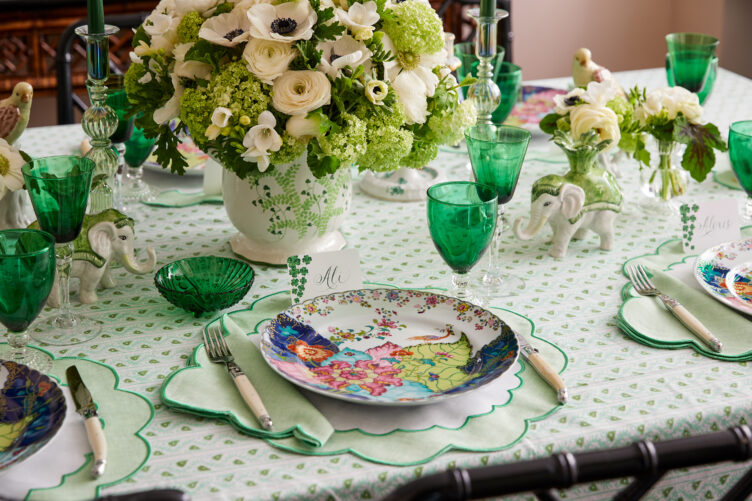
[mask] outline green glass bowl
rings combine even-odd
[[[246,295],[252,285],[255,275],[251,266],[244,262],[230,258],[210,256],[182,259],[168,264],[158,270],[155,275],[154,282],[160,293],[171,303],[187,311],[193,312],[197,317],[204,313],[224,309],[234,305]]]

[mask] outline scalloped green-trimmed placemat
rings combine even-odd
[[[272,433],[259,429],[232,385],[223,366],[208,363],[203,346],[198,346],[186,367],[171,374],[162,386],[162,401],[169,407],[185,412],[226,420],[242,432],[263,438],[272,445],[289,451],[310,455],[332,455],[348,452],[374,462],[395,465],[412,465],[426,462],[441,454],[451,450],[486,452],[510,447],[519,441],[527,431],[529,422],[545,418],[559,407],[554,391],[521,359],[521,369],[516,375],[520,380],[520,385],[512,391],[511,399],[504,405],[496,406],[492,412],[470,418],[459,428],[451,429],[435,426],[423,430],[411,431],[398,430],[382,435],[374,435],[359,430],[333,431],[323,445],[315,446],[315,441],[296,438],[286,421],[280,427],[286,437],[280,437],[280,431]],[[258,334],[260,326],[290,305],[289,295],[285,290],[264,297],[253,303],[250,308],[227,314],[250,335]],[[555,370],[562,372],[567,364],[566,354],[556,346],[534,335],[534,323],[527,318],[511,311],[494,308],[495,312],[518,332],[526,336]],[[246,353],[259,350],[248,349],[234,354],[238,363],[248,374],[268,407],[281,406],[279,385],[275,394],[262,380],[258,371],[271,371],[258,352],[253,364]],[[217,378],[221,374],[222,382],[214,393],[188,390],[190,384]],[[269,408],[277,427],[279,413]],[[297,398],[304,398],[291,384],[282,381],[291,387]],[[237,342],[230,333],[227,337],[228,343]]]
[[[120,381],[117,372],[109,366],[99,362],[83,358],[69,357],[56,358],[49,352],[40,348],[29,347],[43,352],[53,358],[52,368],[48,374],[56,379],[61,385],[66,386],[65,370],[72,364],[76,365],[100,410],[100,417],[104,422],[104,431],[108,445],[108,464],[104,475],[98,479],[92,479],[89,473],[94,454],[88,453],[77,469],[64,475],[57,486],[43,489],[31,489],[25,499],[34,500],[88,500],[99,496],[102,489],[122,482],[134,475],[147,461],[151,453],[151,448],[147,439],[140,434],[151,421],[154,415],[154,408],[149,400],[137,393],[119,388]]]
[[[680,239],[672,239],[661,244],[654,253],[642,255],[631,259],[624,263],[622,270],[626,277],[626,267],[631,264],[642,264],[654,272],[654,280],[658,288],[675,297],[704,323],[725,344],[722,353],[714,352],[696,338],[654,298],[642,296],[636,293],[628,281],[622,289],[622,297],[624,301],[617,315],[617,324],[626,335],[642,344],[661,349],[677,349],[690,348],[705,356],[719,360],[735,362],[752,360],[752,320],[717,301],[706,293],[690,288],[664,273],[676,266],[693,260],[697,254],[688,255],[684,253]],[[742,228],[742,236],[752,235],[752,226]]]
[[[736,177],[734,173],[730,168],[725,170],[716,170],[712,171],[714,181],[719,184],[735,190],[742,190],[742,188]]]
[[[223,204],[223,198],[222,194],[208,195],[202,191],[196,192],[184,192],[175,189],[162,191],[151,200],[145,200],[141,202],[146,205],[160,207],[176,208],[192,206],[202,203]]]

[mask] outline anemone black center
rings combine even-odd
[[[276,18],[271,24],[271,31],[278,34],[282,35],[286,35],[291,33],[295,30],[297,26],[297,22],[293,19],[289,18]]]
[[[236,37],[243,34],[244,32],[242,29],[238,28],[236,29],[231,31],[225,34],[223,37],[229,41],[231,41]]]
[[[570,97],[569,97],[564,100],[564,104],[568,106],[573,106],[580,102],[580,97],[578,96],[572,96]]]
[[[337,59],[341,57],[341,56],[336,54],[333,52],[332,52],[329,58],[329,62],[332,63]]]

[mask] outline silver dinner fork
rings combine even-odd
[[[235,362],[222,333],[221,322],[217,322],[214,326],[210,326],[203,331],[203,335],[206,351],[210,361],[214,363],[224,363],[236,386],[243,399],[255,416],[264,430],[271,430],[273,425],[270,416],[263,403],[258,393],[242,370]]]
[[[626,268],[627,273],[637,293],[647,296],[657,296],[671,313],[686,327],[702,341],[712,349],[717,352],[721,352],[722,348],[722,343],[693,315],[675,299],[668,296],[660,292],[651,281],[642,265],[633,265]]]

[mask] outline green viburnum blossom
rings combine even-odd
[[[432,115],[428,121],[428,127],[434,135],[436,142],[443,144],[457,144],[464,136],[464,130],[474,124],[477,118],[477,114],[473,105],[472,101],[465,100],[452,112],[445,112],[439,115]]]
[[[178,38],[180,43],[189,43],[199,41],[198,33],[205,19],[196,11],[191,11],[184,16],[178,25],[177,30]]]
[[[358,166],[361,171],[367,169],[377,172],[394,170],[400,167],[402,159],[410,153],[413,143],[413,134],[408,130],[388,125],[373,128],[369,127],[366,138],[368,142],[366,152],[359,160]]]
[[[181,108],[180,115],[181,119],[197,142],[202,145],[206,140],[206,129],[211,123],[211,114],[213,111],[210,101],[206,98],[205,89],[197,88],[187,88],[181,99]]]
[[[633,113],[633,109],[625,97],[617,95],[610,101],[605,105],[609,108],[616,114],[619,120],[619,124],[625,121],[628,123],[632,121]]]
[[[390,10],[392,15],[384,20],[382,29],[390,38],[399,52],[405,52],[417,54],[430,54],[440,51],[444,46],[444,39],[442,22],[435,12],[429,5],[414,1],[405,1],[392,6]]]
[[[402,158],[400,163],[405,167],[420,168],[424,167],[438,155],[438,147],[435,143],[416,139],[413,142],[412,150],[408,156]]]
[[[324,154],[339,159],[341,164],[351,164],[356,162],[366,151],[366,123],[362,120],[353,114],[343,113],[338,121],[345,123],[336,132],[331,130],[325,135],[319,138],[319,143]]]
[[[301,138],[298,138],[291,136],[285,131],[282,135],[282,145],[279,151],[270,153],[269,158],[271,165],[284,164],[292,162],[302,155],[306,149],[307,141]]]

